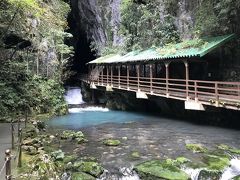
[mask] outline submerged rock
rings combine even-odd
[[[122,143],[118,140],[111,139],[107,139],[103,141],[103,144],[107,146],[117,146],[121,144]]]
[[[77,172],[72,174],[72,178],[70,179],[75,180],[95,180],[95,177],[92,176],[88,174],[81,172]]]
[[[235,177],[234,176],[233,180],[240,180],[240,175],[239,175]]]
[[[207,179],[215,180],[219,180],[221,176],[221,172],[213,171],[205,170],[201,170],[198,177],[198,180],[209,180]]]
[[[200,144],[186,144],[186,148],[189,150],[193,151],[194,153],[198,152],[199,153],[207,152],[207,148],[203,146]]]
[[[134,151],[131,153],[131,157],[135,159],[139,159],[141,157],[139,152],[138,151]]]
[[[228,157],[212,155],[213,154],[209,154],[203,157],[203,162],[207,165],[206,168],[211,171],[213,171],[220,172],[224,170],[225,168],[226,167],[230,165],[230,159],[229,161]]]
[[[75,162],[73,165],[74,170],[81,172],[84,172],[91,175],[95,177],[99,177],[103,172],[104,170],[103,168],[99,163],[90,161],[77,161],[79,162]]]
[[[55,151],[51,153],[51,157],[56,161],[60,160],[60,161],[64,159],[65,155],[64,157],[64,152],[61,150],[57,150],[59,151]]]
[[[76,140],[78,144],[79,144],[83,143],[87,141],[85,138],[84,134],[80,131],[77,132],[69,130],[65,130],[67,131],[63,131],[63,133],[61,135],[61,139],[63,139],[68,140],[66,139],[72,140]]]
[[[190,179],[189,175],[188,175],[183,171],[177,167],[170,164],[165,161],[155,160],[151,160],[153,161],[149,161],[142,163],[138,165],[134,168],[140,176],[142,179],[147,180],[167,179],[168,180],[186,180]]]

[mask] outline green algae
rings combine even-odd
[[[103,141],[103,144],[107,146],[117,146],[121,144],[122,143],[118,140],[112,139],[107,139]]]
[[[90,161],[78,161],[73,164],[74,171],[75,170],[79,172],[84,172],[91,175],[95,177],[99,177],[103,172],[104,169],[103,168],[99,163]]]
[[[81,172],[77,172],[72,174],[72,178],[70,179],[75,180],[95,180],[95,177],[92,176],[88,174]]]
[[[139,159],[141,156],[139,152],[138,151],[134,151],[131,153],[131,157],[135,159]]]
[[[219,171],[217,172],[224,170],[225,168],[226,167],[230,165],[230,161],[228,157],[224,156],[226,157],[222,156],[222,157],[210,154],[203,156],[203,161],[206,165],[207,170],[215,171]]]
[[[151,161],[147,161],[137,165],[134,169],[135,169],[142,179],[147,180],[159,179],[178,180],[187,180],[191,178],[184,172],[177,167],[172,165],[166,161],[154,160]]]
[[[189,150],[190,150],[195,153],[202,153],[207,152],[207,148],[200,144],[186,144],[186,148]]]

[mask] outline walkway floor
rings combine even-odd
[[[11,147],[11,135],[10,130],[11,124],[9,123],[0,123],[0,171],[4,163],[5,154],[5,150]],[[5,169],[1,175],[0,173],[0,180],[5,179]]]

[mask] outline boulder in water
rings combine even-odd
[[[74,171],[75,170],[81,172],[83,172],[91,175],[95,177],[101,177],[99,176],[103,173],[104,169],[103,168],[99,163],[90,161],[78,161],[73,164]]]
[[[75,172],[77,173],[73,173],[71,179],[74,180],[95,180],[95,177],[92,176],[88,174],[81,172]]]
[[[170,164],[165,161],[155,160],[151,160],[153,161],[147,161],[143,163],[139,164],[134,168],[140,176],[140,178],[144,179],[145,180],[159,179],[178,180],[186,180],[190,179],[189,175],[177,167]]]
[[[121,144],[122,143],[118,140],[112,139],[107,139],[103,141],[103,144],[107,146],[117,146]]]
[[[189,150],[193,151],[195,154],[196,152],[199,153],[207,152],[207,148],[200,144],[186,144],[186,148]]]

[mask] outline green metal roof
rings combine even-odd
[[[205,38],[188,40],[181,43],[168,45],[163,47],[155,47],[148,49],[144,51],[133,51],[123,56],[118,55],[110,55],[102,57],[99,58],[93,61],[89,62],[91,64],[95,64],[116,63],[124,63],[128,62],[145,61],[153,61],[167,59],[191,58],[194,57],[202,57],[208,53],[219,47],[228,41],[229,41],[235,37],[235,36],[236,35],[233,34],[229,35],[214,37],[209,37]]]

